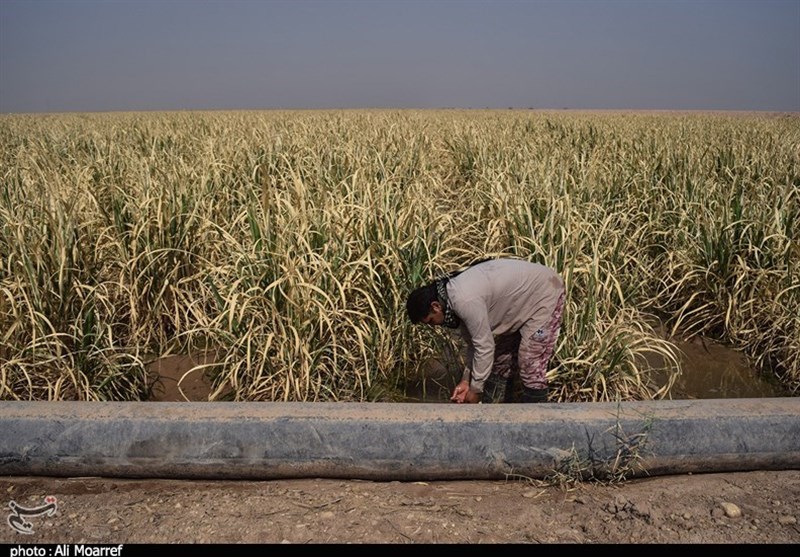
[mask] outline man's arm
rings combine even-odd
[[[470,390],[478,394],[482,393],[484,384],[491,372],[494,361],[495,344],[489,321],[488,312],[484,305],[479,303],[473,303],[464,311],[459,314],[462,320],[462,332],[467,342],[467,350],[468,354],[467,365],[471,372],[470,383]]]

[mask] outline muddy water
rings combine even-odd
[[[671,398],[676,400],[726,398],[755,398],[789,396],[777,382],[771,382],[760,376],[743,354],[729,347],[701,337],[689,341],[671,340],[680,353],[682,372],[673,386]],[[434,360],[429,367],[428,375],[425,379],[409,384],[409,396],[414,399],[429,402],[447,401],[453,386],[453,380],[441,364]],[[663,367],[663,362],[652,361],[648,364],[655,368]]]
[[[205,372],[207,368],[201,367],[213,363],[213,356],[202,353],[193,355],[171,355],[158,359],[148,366],[148,370],[154,382],[151,396],[149,400],[170,402],[183,401],[197,402],[208,401],[212,389],[211,382]]]
[[[730,348],[707,339],[697,338],[690,341],[673,341],[681,353],[683,371],[673,388],[672,399],[753,398],[787,396],[781,387],[768,381],[757,374],[744,355]],[[159,379],[150,401],[207,401],[212,387],[201,365],[211,363],[210,357],[202,355],[176,355],[159,359],[148,368]],[[407,386],[407,395],[411,401],[432,402],[447,401],[455,381],[441,364],[433,362],[426,377]]]
[[[743,398],[754,398],[786,396],[782,388],[758,375],[743,354],[723,345],[699,337],[693,340],[682,342],[674,342],[681,352],[683,372],[674,386],[672,399]]]

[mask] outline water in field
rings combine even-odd
[[[702,337],[687,341],[673,340],[681,355],[682,372],[672,389],[671,399],[754,398],[789,396],[780,385],[759,376],[743,354],[731,348]],[[455,381],[440,362],[432,361],[426,377],[410,384],[408,391],[410,397],[427,402],[435,402],[448,400]],[[654,366],[658,367],[658,362],[650,362]]]
[[[698,337],[690,341],[674,342],[682,353],[683,372],[673,389],[673,399],[744,398],[777,397],[785,395],[781,386],[758,375],[743,354],[730,348],[707,339]]]
[[[214,362],[213,358],[206,354],[196,354],[194,355],[172,355],[155,360],[148,369],[155,383],[150,399],[152,401],[186,401],[197,402],[208,401],[212,388],[211,383],[204,368],[197,367]]]
[[[681,353],[683,372],[673,388],[672,399],[752,398],[788,396],[779,385],[773,383],[758,375],[743,354],[711,340],[698,337],[689,341],[673,341]],[[196,366],[210,363],[209,355],[175,355],[159,359],[148,368],[159,380],[151,398],[155,401],[207,401],[211,388],[210,382],[202,369],[191,370]],[[447,402],[456,380],[441,362],[431,361],[424,378],[408,382],[405,393],[410,401],[431,402]]]

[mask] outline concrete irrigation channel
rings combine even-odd
[[[0,475],[93,476],[144,478],[225,479],[332,478],[383,480],[503,479],[513,475],[542,479],[567,466],[603,473],[627,470],[626,477],[709,472],[800,469],[800,398],[751,398],[631,402],[471,405],[441,403],[143,402],[0,402]]]

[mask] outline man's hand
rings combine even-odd
[[[473,392],[469,387],[469,382],[465,380],[459,383],[455,388],[451,397],[451,401],[458,403],[478,403],[481,399],[482,394]]]
[[[463,380],[456,386],[453,392],[450,400],[457,403],[464,403],[466,395],[469,391],[469,384],[467,380]]]

